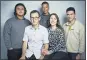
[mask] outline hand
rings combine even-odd
[[[13,50],[13,48],[9,48],[8,50]]]
[[[43,60],[44,59],[44,55],[41,55],[39,59],[39,60]]]
[[[80,55],[79,53],[76,57],[76,60],[80,60]]]
[[[18,60],[25,60],[25,56],[23,56]]]
[[[44,49],[42,49],[42,53],[43,55],[47,55],[48,54],[48,50]]]

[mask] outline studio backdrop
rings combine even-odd
[[[4,43],[3,36],[3,28],[6,21],[13,16],[14,16],[14,8],[17,3],[22,3],[26,6],[27,10],[27,14],[25,16],[29,21],[30,19],[30,11],[34,10],[38,10],[41,14],[42,13],[41,10],[41,3],[44,1],[1,1],[1,59],[7,59],[7,49]],[[66,21],[66,9],[69,7],[74,7],[76,11],[76,16],[77,20],[79,20],[85,27],[85,12],[86,14],[85,9],[85,1],[46,1],[48,2],[50,7],[49,12],[50,13],[56,13],[59,17],[61,25],[63,25]],[[85,51],[83,55],[82,54],[82,59],[86,58],[85,57]]]

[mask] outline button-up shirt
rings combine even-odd
[[[80,22],[76,20],[74,24],[71,26],[70,26],[68,22],[63,25],[65,31],[66,41],[67,51],[69,52],[76,53],[80,53],[84,52],[85,42],[85,32],[84,34],[85,30],[84,32],[84,27]]]
[[[32,56],[34,54],[37,60],[38,59],[39,59],[41,55],[41,51],[43,44],[48,43],[49,43],[48,36],[48,32],[46,28],[40,25],[39,26],[36,30],[32,27],[32,25],[28,26],[25,28],[25,31],[23,41],[27,41],[28,45],[28,49],[26,51],[26,57],[28,57],[28,58]]]

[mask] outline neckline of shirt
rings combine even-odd
[[[31,29],[35,30],[36,29],[31,25],[30,29]],[[38,28],[36,30],[37,30],[40,29],[41,25],[39,24]]]
[[[42,15],[47,16],[51,15],[50,14],[48,11],[48,15],[45,15],[43,12]]]
[[[26,20],[25,19],[23,15],[23,19],[18,19],[17,15],[16,17],[15,15],[16,20],[20,20],[18,21],[22,20]]]

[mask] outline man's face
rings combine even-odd
[[[32,25],[34,25],[34,26],[39,24],[40,18],[38,13],[36,12],[37,13],[32,13],[30,18],[31,20]]]
[[[69,11],[65,12],[67,13],[68,22],[69,20],[70,22],[75,19],[75,15],[74,11]]]
[[[16,7],[16,14],[19,16],[23,16],[24,14],[24,7],[20,5]]]
[[[42,9],[45,14],[48,13],[49,9],[49,8],[48,4],[43,4],[42,7]]]

